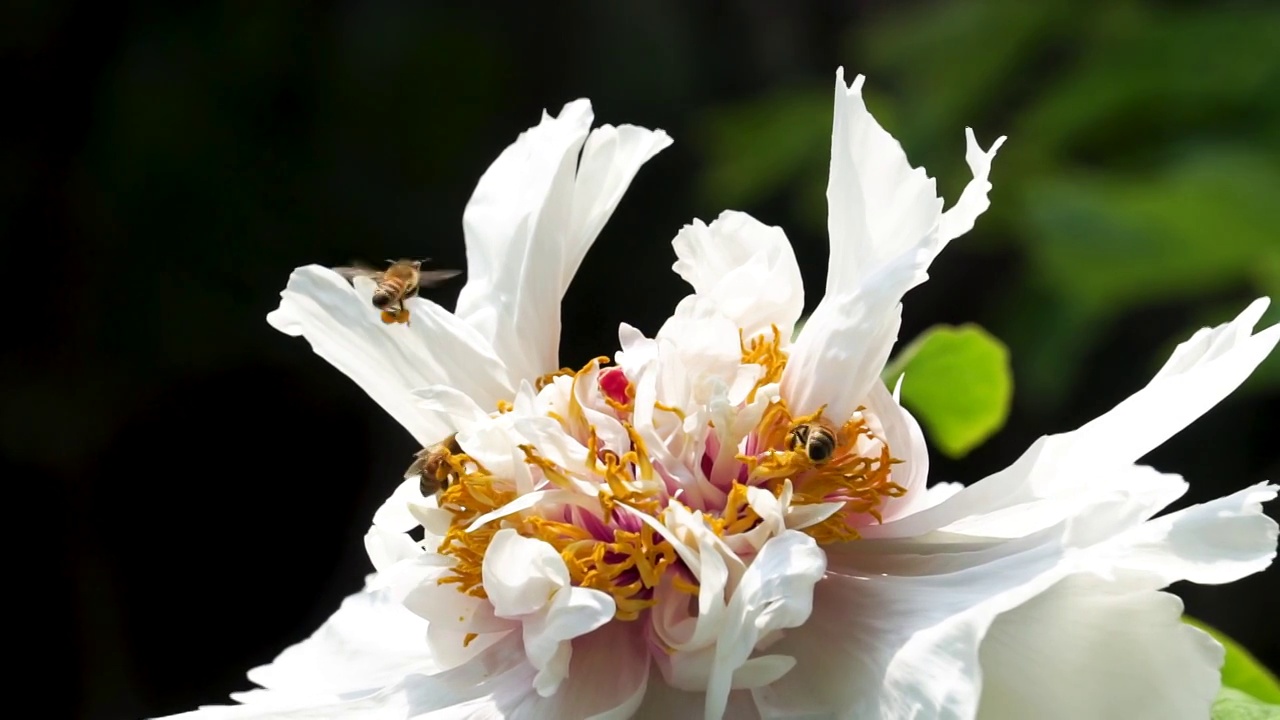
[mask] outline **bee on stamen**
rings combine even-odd
[[[417,475],[420,479],[420,492],[426,498],[448,489],[458,478],[448,461],[451,455],[461,453],[462,449],[457,442],[455,433],[440,442],[417,453],[414,461],[403,476],[407,479]]]
[[[786,437],[786,446],[789,451],[803,453],[814,465],[820,465],[830,460],[835,453],[837,445],[836,431],[828,425],[821,423],[801,423],[792,428]]]
[[[388,260],[390,266],[385,270],[380,271],[358,264],[334,268],[334,271],[353,283],[355,277],[367,277],[377,284],[371,300],[373,306],[381,311],[382,321],[387,324],[398,323],[409,324],[409,312],[405,305],[406,299],[417,296],[420,289],[433,286],[459,274],[460,270],[421,270],[422,260],[403,260],[396,261]]]

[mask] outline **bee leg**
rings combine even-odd
[[[384,324],[393,324],[398,322],[398,315],[387,311],[383,310],[380,315],[381,319]]]

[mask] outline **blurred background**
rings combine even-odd
[[[1280,299],[1280,93],[1280,6],[1273,2],[1042,1],[936,2],[648,2],[497,5],[383,0],[368,2],[83,3],[7,2],[0,28],[9,130],[0,136],[0,233],[10,269],[8,345],[0,367],[0,454],[17,515],[32,522],[14,559],[25,596],[44,613],[29,661],[61,689],[46,697],[50,717],[129,718],[180,712],[250,687],[243,673],[310,633],[371,570],[360,538],[416,449],[412,440],[338,371],[264,322],[294,266],[429,255],[441,267],[464,267],[460,214],[481,172],[517,134],[574,97],[591,97],[598,122],[665,128],[676,142],[644,167],[566,296],[562,360],[570,366],[615,350],[620,320],[652,334],[688,288],[672,273],[670,239],[684,223],[738,208],[789,232],[809,288],[821,288],[826,266],[825,199],[834,69],[867,74],[867,104],[953,203],[966,181],[963,127],[972,126],[982,146],[1009,135],[993,167],[992,209],[933,266],[930,282],[907,295],[902,343],[937,322],[981,324],[1010,347],[1015,385],[1010,423],[965,458],[934,457],[934,478],[970,482],[1011,462],[1037,435],[1073,429],[1141,387],[1177,343],[1201,325],[1223,323],[1264,293]],[[1238,392],[1145,460],[1193,483],[1184,505],[1280,476],[1280,357],[1271,357]],[[1193,614],[1233,635],[1272,668],[1280,668],[1279,568],[1225,587],[1173,587]],[[457,279],[427,296],[451,308],[462,281]]]

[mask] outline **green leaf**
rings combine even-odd
[[[1005,345],[978,325],[968,324],[959,327],[940,325],[930,328],[903,350],[885,370],[883,377],[891,388],[905,372],[901,399],[919,418],[936,446],[952,458],[962,457],[1001,428],[1006,420],[1010,408],[1013,383],[1008,351]]]
[[[1183,621],[1206,632],[1223,645],[1226,651],[1222,672],[1222,683],[1224,688],[1238,691],[1265,703],[1280,704],[1280,681],[1264,666],[1255,659],[1246,649],[1219,630],[1191,617],[1184,616]],[[1254,717],[1246,715],[1221,716],[1224,717]],[[1216,703],[1214,718],[1219,717]],[[1280,706],[1273,705],[1278,711]],[[1219,702],[1223,699],[1220,695]]]
[[[1266,703],[1252,696],[1234,689],[1224,687],[1216,698],[1211,710],[1211,720],[1277,720],[1280,716],[1280,705]]]

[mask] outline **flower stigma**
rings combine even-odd
[[[671,440],[666,452],[653,455],[649,446],[673,432],[648,432],[636,422],[658,423],[660,415],[636,413],[637,381],[604,357],[594,358],[579,370],[562,369],[537,379],[537,423],[554,429],[552,444],[524,441],[517,446],[533,479],[532,488],[495,474],[455,445],[442,451],[441,465],[452,480],[436,494],[439,507],[449,513],[449,525],[436,551],[454,561],[450,571],[437,580],[473,597],[488,598],[483,581],[484,557],[496,533],[505,529],[550,545],[563,560],[572,586],[606,592],[615,602],[614,620],[635,621],[658,602],[655,595],[665,575],[672,588],[690,596],[699,593],[699,582],[673,544],[668,512],[679,505],[685,518],[696,511],[714,535],[726,539],[751,532],[766,521],[752,502],[751,488],[765,490],[785,506],[824,505],[831,509],[800,529],[822,544],[858,539],[857,527],[881,520],[880,504],[907,492],[890,477],[896,460],[865,406],[840,423],[824,416],[825,406],[814,413],[795,417],[776,391],[788,358],[776,326],[750,340],[739,330],[741,366],[755,374],[755,382],[733,412],[755,403],[757,419],[742,437],[726,437],[705,407],[668,405],[650,397],[654,413],[670,413],[666,426],[685,437]],[[498,413],[515,413],[518,403],[502,401]],[[687,491],[691,474],[702,490],[691,495]],[[720,453],[720,442],[733,442],[735,452]],[[670,467],[672,456],[685,458],[680,468]]]

